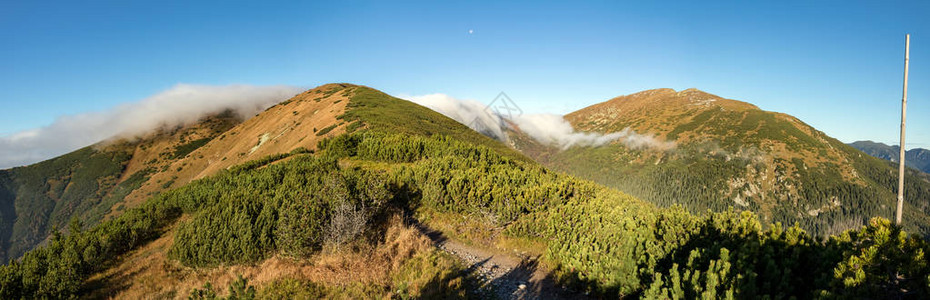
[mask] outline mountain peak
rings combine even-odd
[[[794,117],[781,113],[765,111],[749,103],[725,98],[693,88],[678,92],[671,89],[656,89],[619,97],[568,114],[565,118],[578,130],[603,133],[618,132],[628,128],[640,133],[651,134],[658,138],[684,145],[706,144],[721,148],[731,153],[738,153],[752,149],[768,153],[766,157],[789,161],[799,159],[812,166],[843,160],[844,154],[830,143],[830,138]],[[854,181],[857,176],[853,170],[844,165],[840,173],[842,177]]]
[[[600,132],[617,131],[629,127],[637,131],[650,132],[657,134],[670,131],[674,128],[664,128],[681,122],[675,122],[663,124],[653,124],[655,120],[668,120],[676,116],[694,116],[706,111],[733,111],[737,112],[754,111],[761,111],[757,106],[745,102],[724,98],[695,88],[691,88],[679,91],[669,88],[658,88],[639,92],[623,96],[616,97],[609,100],[566,115],[568,120],[583,130]]]
[[[697,88],[692,87],[679,91],[672,88],[658,88],[645,90],[627,95],[618,97],[638,97],[658,95],[670,95],[674,94],[679,96],[685,94],[693,94],[697,93],[710,95],[719,98],[718,96],[710,94]]]
[[[655,89],[651,89],[642,91],[627,95],[625,96],[631,97],[636,96],[640,97],[645,96],[650,96],[660,94],[671,94],[676,93],[678,92],[671,88],[657,88]]]
[[[722,98],[716,95],[700,90],[696,88],[689,88],[676,93],[680,97],[705,97],[709,98],[722,99]]]
[[[675,107],[686,109],[691,106],[718,107],[727,110],[734,110],[738,111],[749,110],[758,110],[759,108],[754,105],[745,102],[724,98],[717,95],[706,92],[696,88],[690,88],[680,91],[669,88],[657,88],[643,91],[627,95],[616,97],[595,106],[612,106],[617,107],[622,106],[629,107],[640,107],[654,110],[662,108],[662,106]]]

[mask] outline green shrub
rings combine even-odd
[[[326,134],[337,127],[338,127],[338,124],[335,124],[328,126],[316,132],[317,137],[318,136],[321,136]]]
[[[169,158],[172,159],[182,158],[186,156],[186,155],[203,146],[213,139],[209,137],[195,140],[175,147],[173,152]]]

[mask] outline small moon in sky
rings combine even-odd
[[[473,34],[474,30],[470,29],[468,31],[469,34]]]

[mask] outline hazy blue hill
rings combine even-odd
[[[849,144],[849,145],[872,156],[894,162],[898,162],[900,147],[896,145],[890,146],[883,143],[879,143],[870,141],[858,141]],[[919,148],[914,148],[905,152],[905,165],[911,167],[926,173],[930,173],[930,150]]]

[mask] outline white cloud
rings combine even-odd
[[[62,116],[48,126],[27,130],[4,137],[0,137],[0,169],[33,163],[63,154],[117,135],[128,137],[140,135],[163,126],[173,126],[190,124],[197,121],[206,115],[219,113],[229,108],[243,118],[251,117],[265,109],[300,92],[301,88],[289,86],[262,86],[240,85],[216,86],[180,84],[165,91],[136,102],[123,104],[104,111]]]
[[[541,143],[556,146],[564,150],[574,146],[600,146],[617,140],[630,148],[637,149],[653,148],[660,150],[668,150],[676,147],[673,142],[661,141],[652,136],[639,134],[629,128],[616,132],[605,134],[596,133],[578,132],[560,115],[548,114],[536,114],[515,116],[512,121],[517,125],[520,130]]]
[[[507,135],[503,132],[501,118],[489,110],[486,105],[480,102],[472,100],[459,100],[444,94],[430,94],[419,96],[402,96],[398,98],[406,99],[431,109],[457,121],[487,136],[503,141],[507,140]]]
[[[675,148],[675,142],[662,141],[652,136],[639,134],[628,128],[621,131],[606,134],[578,132],[562,116],[553,114],[525,114],[514,116],[509,120],[523,132],[539,142],[557,147],[564,150],[574,146],[600,146],[611,142],[618,141],[631,148],[636,149],[651,148],[661,150],[669,150]],[[486,105],[474,100],[460,100],[444,94],[431,94],[420,96],[404,96],[400,97],[432,109],[490,137],[506,142],[508,138],[503,129],[505,125],[502,121],[502,117],[490,110],[486,109]]]

